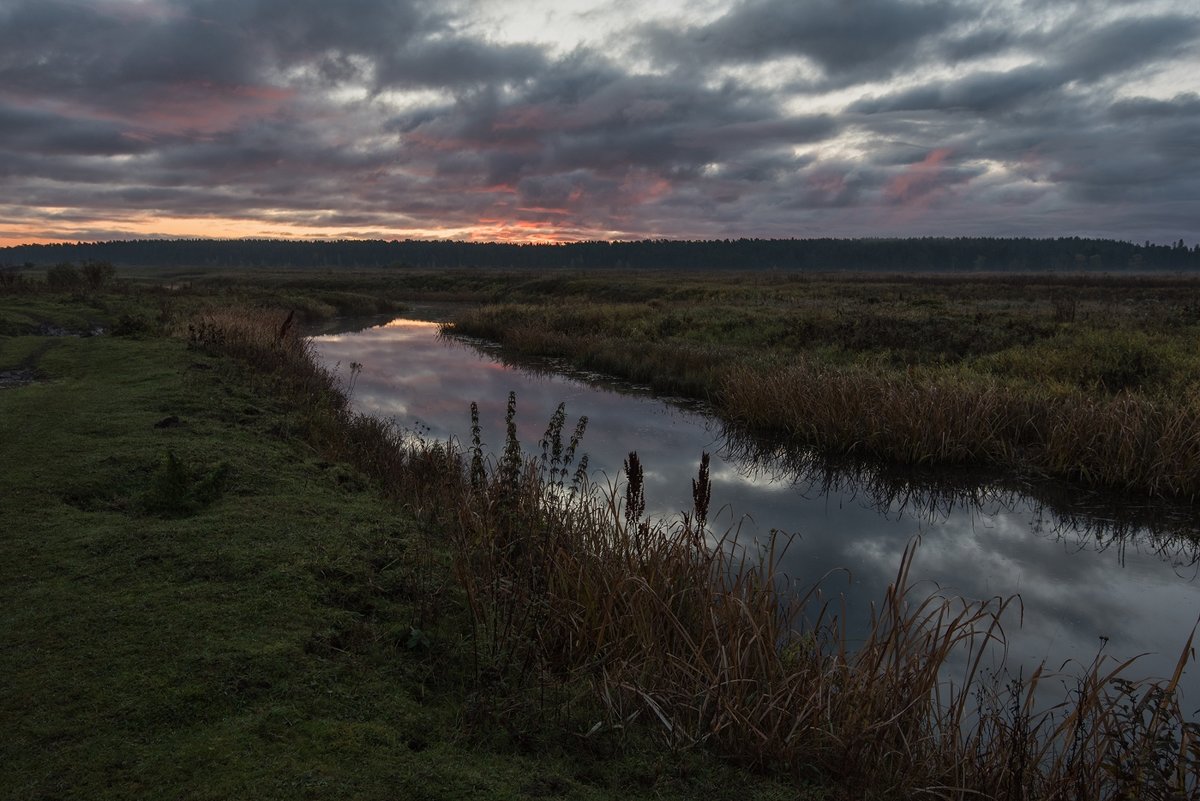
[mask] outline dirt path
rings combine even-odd
[[[54,339],[47,337],[41,342],[23,359],[13,367],[0,367],[0,390],[18,387],[31,383],[38,379],[38,372],[37,367],[43,357],[56,343]]]

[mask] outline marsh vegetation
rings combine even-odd
[[[624,297],[611,298],[613,290],[581,278],[514,285],[510,293],[521,300],[463,311],[448,330],[494,340],[519,353],[551,356],[676,393],[708,399],[730,422],[828,452],[909,464],[990,465],[1026,474],[1066,478],[1085,485],[1195,500],[1200,489],[1200,349],[1200,284],[1185,278],[1011,278],[782,276],[761,275],[704,277],[632,276],[617,284]]]
[[[1002,639],[1005,598],[988,605],[912,593],[907,579],[912,553],[906,554],[861,643],[850,646],[837,612],[814,595],[796,595],[775,571],[785,542],[775,540],[764,555],[748,554],[710,535],[708,457],[692,482],[693,508],[675,521],[646,521],[643,473],[637,454],[630,454],[619,486],[593,488],[573,462],[584,425],[572,428],[561,411],[550,420],[540,456],[524,457],[515,433],[515,398],[509,398],[502,452],[488,459],[474,437],[462,446],[416,439],[338,404],[315,418],[344,429],[327,443],[352,443],[341,455],[394,489],[446,533],[457,583],[470,614],[477,713],[509,727],[519,720],[560,723],[593,708],[589,736],[648,724],[676,747],[703,745],[755,769],[786,772],[858,797],[904,797],[929,793],[966,797],[982,792],[1001,798],[1117,798],[1193,791],[1200,766],[1196,726],[1180,706],[1175,692],[1192,647],[1185,635],[1175,672],[1160,682],[1134,683],[1123,678],[1124,665],[1098,659],[1083,672],[1056,675],[1044,668],[997,683],[976,671],[986,643]],[[290,395],[320,399],[309,383],[326,381],[301,344],[284,348],[272,339],[275,324],[223,323],[214,319],[200,343],[275,361],[298,383]],[[965,652],[967,670],[957,683],[947,685],[942,670]],[[1047,701],[1046,686],[1066,682],[1066,696]]]
[[[285,290],[197,285],[63,293],[23,286],[4,297],[4,362],[20,362],[51,382],[5,391],[6,411],[60,410],[72,422],[61,442],[117,440],[111,461],[94,452],[82,472],[48,464],[45,505],[53,513],[8,545],[7,565],[27,565],[6,584],[11,633],[63,625],[62,608],[12,613],[57,592],[78,608],[82,598],[54,566],[63,564],[130,611],[131,625],[116,628],[120,655],[105,655],[89,630],[106,622],[87,614],[68,634],[102,665],[117,659],[124,669],[100,701],[99,719],[131,709],[129,739],[170,732],[198,755],[213,744],[300,743],[319,763],[331,753],[383,753],[451,780],[503,762],[492,749],[499,738],[512,753],[610,753],[616,765],[654,738],[674,768],[668,791],[716,796],[749,781],[755,793],[857,798],[974,797],[1045,799],[1190,797],[1200,785],[1200,732],[1177,693],[1193,640],[1181,630],[1177,668],[1158,682],[1131,682],[1108,660],[1060,673],[1047,668],[1000,677],[979,669],[979,654],[1004,637],[1005,598],[984,605],[914,590],[907,553],[861,641],[851,642],[838,608],[791,588],[777,572],[783,538],[761,555],[738,548],[712,530],[707,462],[699,462],[688,513],[674,520],[648,520],[641,460],[632,453],[617,485],[596,487],[578,468],[588,435],[565,414],[551,418],[542,453],[525,454],[510,433],[492,456],[478,443],[422,441],[353,408],[344,385],[323,368],[284,310],[268,308]],[[425,281],[427,293],[521,300],[461,315],[455,328],[711,400],[732,418],[836,451],[795,421],[813,419],[811,403],[846,403],[852,394],[913,406],[866,417],[855,440],[905,443],[840,449],[902,461],[998,464],[1028,472],[1063,473],[1028,440],[974,452],[979,426],[957,426],[959,398],[990,391],[1005,403],[1096,403],[1142,433],[1118,477],[1066,471],[1077,480],[1192,498],[1187,452],[1193,351],[1190,284],[1078,284],[1073,307],[1052,302],[1060,287],[984,283],[798,281],[766,275],[758,283],[651,275],[619,284],[587,278],[384,276],[362,277],[392,304],[408,281]],[[777,375],[816,377],[843,393],[806,401],[772,429],[730,402],[730,380],[761,385]],[[67,766],[56,780],[36,764],[38,749],[62,734],[60,719],[12,744],[12,775],[46,798],[82,774]],[[201,661],[158,665],[178,676],[203,668],[183,697],[135,672],[148,634],[157,630]],[[55,315],[128,324],[123,335],[73,340],[41,355],[33,332]],[[106,749],[97,757],[85,736],[71,747],[97,770],[86,786],[138,788],[147,768]],[[143,609],[120,586],[128,564],[141,564],[169,616],[204,610],[196,638]],[[592,772],[508,793],[628,793],[629,775],[593,764]],[[26,724],[43,665],[32,651],[8,665],[23,694],[3,701]],[[966,442],[941,452],[897,422],[918,409]],[[104,431],[65,411],[73,402],[52,381],[65,381],[114,416]],[[33,475],[6,476],[5,514],[11,523],[36,511],[20,500]],[[244,550],[263,535],[262,504],[281,490],[284,525],[272,526],[265,550]],[[57,687],[65,687],[79,653],[68,643],[48,646]],[[355,692],[383,698],[396,687],[403,694],[380,719],[352,701]],[[240,767],[209,758],[217,787],[247,786]],[[9,425],[6,435],[34,465],[38,439]],[[271,745],[277,777],[309,774]],[[170,595],[179,564],[203,590]],[[383,772],[356,779],[366,795],[385,793]],[[232,635],[241,651],[209,658],[203,650]],[[140,742],[137,753],[160,768],[168,753]],[[242,628],[262,602],[273,626]],[[728,783],[699,785],[682,774],[700,769]],[[434,737],[445,738],[430,764],[421,757]],[[1077,362],[1116,348],[1112,363]],[[68,716],[78,705],[59,699],[48,706]],[[652,794],[664,773],[660,763],[643,790]],[[967,667],[950,686],[944,670],[960,663]],[[53,543],[57,557],[37,557],[41,541]],[[893,395],[861,392],[872,379]],[[1088,452],[1107,453],[1103,431]],[[96,559],[115,582],[91,574]],[[127,539],[130,519],[146,534]],[[469,746],[451,744],[458,725]],[[123,392],[104,394],[114,376]]]

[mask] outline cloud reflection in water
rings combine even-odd
[[[703,450],[713,453],[712,527],[739,527],[740,542],[764,541],[772,528],[797,535],[783,563],[789,577],[803,587],[832,572],[825,586],[826,598],[845,592],[850,620],[865,621],[869,602],[881,599],[907,543],[917,534],[923,538],[911,576],[925,588],[976,599],[1020,594],[1024,612],[1021,626],[1015,614],[1007,620],[1010,660],[1032,666],[1043,659],[1054,669],[1071,659],[1088,664],[1105,637],[1107,653],[1122,658],[1145,652],[1134,673],[1168,676],[1200,611],[1196,541],[1187,536],[1191,523],[1121,521],[1112,509],[1097,517],[1048,491],[971,483],[969,479],[940,485],[862,465],[840,469],[794,458],[767,443],[763,448],[727,434],[719,423],[695,410],[679,408],[641,392],[614,392],[562,374],[515,368],[462,342],[437,336],[437,323],[400,319],[380,328],[316,338],[318,354],[347,378],[351,361],[363,364],[352,398],[357,407],[434,438],[465,440],[469,433],[469,404],[478,402],[485,445],[496,451],[503,446],[505,402],[510,391],[517,392],[518,435],[532,454],[556,405],[565,401],[570,428],[581,414],[590,418],[582,449],[588,453],[594,482],[619,479],[623,458],[636,449],[645,467],[647,511],[666,517],[691,507],[691,479]],[[1194,665],[1184,678],[1186,704],[1197,705],[1200,693]]]

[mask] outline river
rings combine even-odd
[[[1194,535],[1198,524],[1191,510],[1093,497],[1055,485],[1022,484],[1002,477],[904,473],[865,465],[836,466],[731,434],[699,403],[653,396],[648,390],[548,363],[514,364],[489,344],[440,336],[431,319],[397,319],[380,326],[313,337],[318,355],[352,387],[352,401],[359,410],[386,418],[425,437],[468,441],[470,402],[478,402],[485,446],[502,449],[507,393],[516,392],[518,432],[529,454],[541,452],[537,443],[558,403],[566,403],[569,430],[581,414],[589,419],[583,444],[594,481],[619,480],[624,457],[636,449],[645,469],[647,511],[665,517],[691,508],[691,484],[702,452],[712,453],[712,529],[736,529],[739,542],[752,548],[774,529],[795,535],[782,564],[789,577],[803,588],[823,578],[824,597],[844,596],[850,630],[867,618],[870,601],[880,601],[910,540],[921,537],[911,575],[919,597],[934,592],[976,600],[1019,595],[1023,614],[1014,610],[1004,619],[1010,669],[1020,665],[1026,674],[1043,659],[1048,668],[1079,672],[1100,651],[1119,660],[1143,653],[1127,676],[1169,676],[1200,613],[1200,545]],[[1200,706],[1200,680],[1192,663],[1181,685],[1188,714]]]

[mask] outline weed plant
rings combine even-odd
[[[141,506],[145,512],[164,517],[181,517],[188,516],[219,499],[225,488],[230,470],[228,463],[222,463],[211,469],[199,471],[186,467],[173,452],[168,451],[167,455],[152,479],[150,487],[142,499]]]
[[[676,748],[702,747],[756,769],[821,781],[850,798],[1158,799],[1195,797],[1200,788],[1200,731],[1182,710],[1175,690],[1193,650],[1189,637],[1173,676],[1155,683],[1126,680],[1130,664],[1099,658],[1077,675],[1054,676],[1043,668],[999,687],[982,679],[980,663],[1004,638],[1002,622],[1011,598],[979,604],[948,597],[915,597],[907,579],[917,546],[908,548],[895,580],[873,613],[865,640],[852,647],[841,619],[816,588],[798,595],[777,569],[788,542],[777,535],[760,554],[747,553],[707,527],[709,482],[704,461],[693,484],[694,509],[674,522],[645,519],[644,470],[637,454],[629,454],[624,483],[601,487],[590,484],[577,450],[586,425],[582,420],[568,437],[565,409],[556,412],[542,441],[540,457],[526,458],[515,436],[516,398],[508,398],[506,445],[497,457],[483,452],[477,411],[472,411],[472,441],[466,447],[404,438],[386,423],[355,414],[329,375],[317,365],[307,344],[284,325],[282,315],[228,311],[206,315],[188,329],[192,346],[236,354],[303,403],[296,430],[319,450],[352,462],[443,530],[450,546],[453,572],[470,615],[474,684],[470,721],[513,728],[589,723],[574,735],[586,738],[651,727]],[[1007,425],[986,396],[969,402],[965,410],[990,425]],[[1045,705],[1052,678],[1072,687],[1065,699]],[[898,397],[917,388],[911,384],[884,387]],[[952,684],[947,678],[951,665],[966,665]]]

